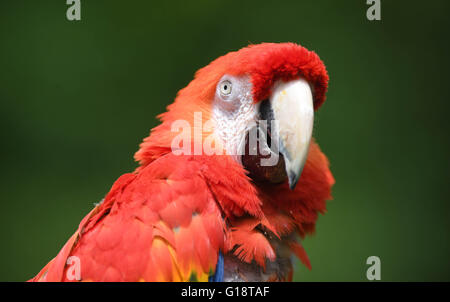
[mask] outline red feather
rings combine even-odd
[[[315,143],[311,141],[309,154],[300,179],[295,189],[291,191],[287,184],[258,186],[253,183],[242,166],[229,156],[175,156],[171,151],[171,143],[177,133],[171,131],[172,122],[179,119],[187,120],[193,125],[194,112],[201,112],[205,121],[211,118],[211,104],[218,81],[225,74],[250,76],[253,87],[253,97],[256,103],[267,97],[274,82],[279,79],[287,80],[302,77],[312,84],[316,109],[324,102],[328,78],[324,65],[315,53],[293,43],[272,44],[267,43],[248,47],[221,57],[197,72],[194,80],[185,88],[180,91],[174,103],[168,107],[168,111],[160,116],[162,124],[153,129],[149,137],[145,139],[135,157],[141,166],[133,173],[124,175],[117,180],[103,202],[83,219],[78,229],[59,253],[32,281],[67,281],[67,257],[78,256],[81,264],[81,277],[83,281],[184,281],[193,278],[203,281],[215,267],[219,250],[231,252],[247,263],[254,261],[264,267],[267,260],[275,260],[276,251],[269,241],[268,236],[274,235],[294,252],[306,266],[310,267],[309,261],[301,245],[292,242],[293,233],[303,236],[313,232],[318,215],[326,210],[325,203],[331,196],[331,187],[334,181],[326,158]],[[201,144],[210,133],[202,133]]]

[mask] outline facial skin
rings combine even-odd
[[[306,159],[312,132],[314,114],[312,93],[309,84],[303,79],[292,80],[287,82],[279,81],[275,83],[270,99],[258,103],[254,102],[252,94],[252,84],[247,76],[236,77],[224,74],[217,85],[213,105],[213,118],[215,125],[215,132],[227,152],[247,168],[255,180],[266,180],[272,182],[282,182],[287,176],[291,189],[294,188],[299,178]],[[256,140],[252,140],[256,133],[253,129],[260,132]],[[255,141],[257,144],[248,144]]]

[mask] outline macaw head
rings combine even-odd
[[[293,43],[265,43],[257,45],[253,45],[220,57],[196,73],[195,78],[186,88],[180,90],[174,103],[168,106],[168,111],[160,116],[163,123],[152,131],[152,135],[144,141],[135,157],[144,165],[150,162],[169,146],[172,150],[180,146],[173,146],[180,129],[174,129],[174,121],[185,121],[191,130],[187,134],[191,144],[181,143],[181,148],[187,148],[192,154],[205,151],[205,147],[212,147],[216,153],[230,155],[238,162],[243,165],[255,180],[281,182],[287,179],[291,188],[294,188],[300,176],[308,154],[313,128],[314,112],[324,103],[328,80],[326,68],[317,54]],[[200,149],[194,147],[195,143],[200,143]],[[254,140],[256,135],[256,144],[249,146]],[[271,161],[267,158],[275,154]]]

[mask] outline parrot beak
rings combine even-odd
[[[278,135],[279,141],[279,151],[284,157],[286,173],[288,177],[290,189],[294,189],[299,179],[308,155],[309,145],[312,135],[314,116],[313,98],[311,89],[307,81],[303,79],[299,79],[287,82],[279,82],[274,86],[270,101],[272,119],[275,121],[274,125],[275,129],[272,129],[272,134]]]

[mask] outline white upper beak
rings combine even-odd
[[[313,98],[310,86],[304,79],[300,79],[287,82],[278,82],[274,87],[270,100],[271,105],[275,122],[275,133],[279,138],[279,151],[283,154],[285,162],[286,172],[288,176],[290,188],[294,188],[300,176],[307,157],[313,128],[314,116]]]

